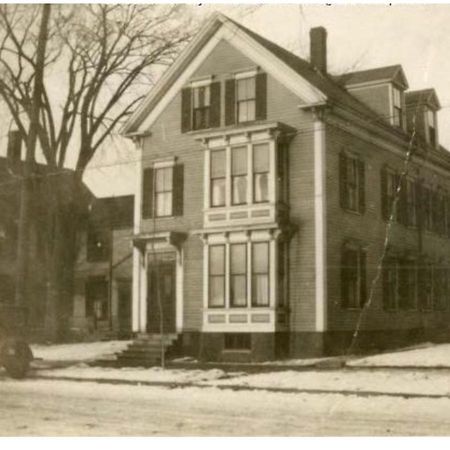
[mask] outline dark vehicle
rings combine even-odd
[[[33,354],[24,337],[25,335],[27,312],[26,308],[8,304],[0,304],[0,366],[4,367],[9,375],[13,378],[21,378],[25,377],[28,371],[30,363],[33,359]]]

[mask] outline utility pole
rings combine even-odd
[[[31,113],[28,134],[26,144],[26,155],[23,167],[21,188],[17,254],[16,277],[15,300],[16,305],[25,307],[26,301],[28,266],[29,233],[30,217],[30,206],[32,198],[32,187],[31,178],[33,171],[33,166],[35,158],[35,154],[43,90],[43,82],[45,62],[45,55],[48,36],[48,25],[50,14],[50,4],[44,4],[42,7],[42,13],[37,45],[34,80],[34,88],[31,109]]]

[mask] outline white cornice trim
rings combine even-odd
[[[254,62],[256,65],[276,79],[306,104],[324,102],[327,98],[322,92],[302,77],[268,50],[230,21],[220,18],[221,24],[213,23],[205,27],[205,31],[198,36],[188,47],[180,58],[172,66],[157,84],[153,90],[138,109],[132,116],[121,131],[122,135],[137,127],[136,131],[142,133],[148,131],[157,118],[182,88],[187,84],[194,73],[212,52],[220,41],[224,40],[233,46]],[[145,120],[140,120],[146,110],[170,81],[173,77],[177,77],[167,91],[149,112]],[[205,45],[204,40],[214,29],[215,25],[218,29],[208,39]]]

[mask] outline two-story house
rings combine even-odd
[[[176,334],[182,353],[212,360],[250,359],[257,360],[286,356],[308,356],[345,351],[351,345],[385,347],[423,337],[433,330],[447,330],[449,315],[446,273],[450,252],[449,228],[450,154],[439,145],[436,115],[440,105],[433,90],[408,92],[408,83],[400,65],[336,76],[327,73],[326,32],[323,27],[312,28],[310,63],[302,59],[226,17],[219,15],[212,18],[173,64],[124,126],[122,133],[136,142],[137,160],[134,225],[132,327],[135,334]]]

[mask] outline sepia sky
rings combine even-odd
[[[440,142],[450,150],[450,5],[401,5],[395,6],[373,5],[335,5],[331,6],[288,4],[281,5],[265,4],[242,6],[222,5],[192,6],[193,14],[206,17],[214,10],[221,11],[267,38],[308,59],[309,53],[309,28],[321,25],[328,30],[328,68],[332,74],[396,64],[403,66],[411,90],[435,87],[443,109],[438,113]],[[93,161],[84,178],[96,195],[118,195],[133,192],[134,180],[132,165],[123,164],[119,166],[96,168],[105,164],[113,164],[117,154],[121,162],[128,156],[135,159],[135,153],[116,137]]]

